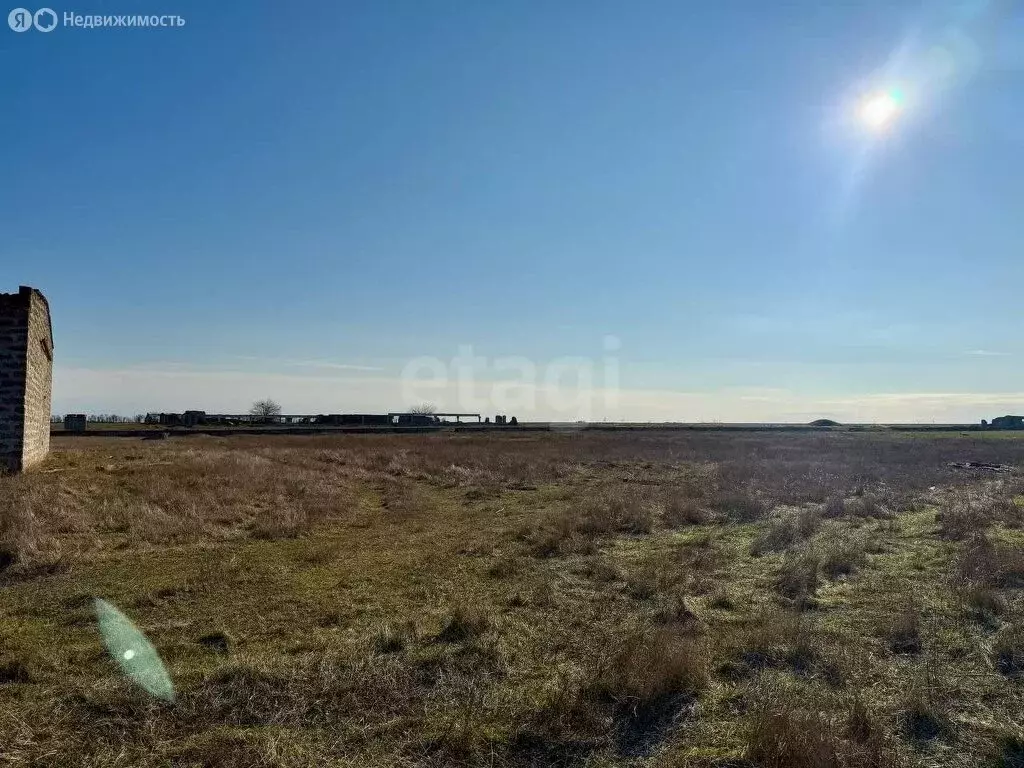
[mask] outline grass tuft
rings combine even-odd
[[[616,533],[645,534],[652,531],[654,523],[654,510],[648,499],[636,489],[604,488],[590,495],[578,505],[578,529],[583,534],[600,536]]]
[[[776,574],[775,587],[780,594],[792,601],[797,606],[806,607],[811,605],[819,584],[820,557],[815,553],[808,550],[796,553],[787,553]]]
[[[465,608],[460,606],[453,611],[444,627],[437,636],[438,642],[453,643],[460,643],[473,640],[483,635],[491,625],[490,619],[478,609]]]
[[[916,655],[922,652],[924,643],[922,635],[923,619],[920,605],[913,600],[909,599],[904,601],[900,608],[894,613],[888,616],[882,621],[881,630],[891,651],[899,655]]]
[[[998,672],[1009,677],[1020,677],[1024,671],[1024,625],[1013,623],[1005,627],[997,634],[992,647],[992,657],[994,665]]]

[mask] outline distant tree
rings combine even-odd
[[[432,415],[436,413],[437,409],[435,405],[431,403],[420,403],[422,404],[411,406],[409,409],[409,413],[423,415]]]
[[[263,420],[268,420],[281,414],[282,410],[280,405],[275,401],[271,399],[265,399],[254,402],[248,414],[256,419]]]

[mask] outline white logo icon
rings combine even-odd
[[[15,8],[8,14],[8,23],[10,28],[16,32],[24,32],[31,28],[33,24],[33,13],[23,8]]]
[[[57,25],[57,17],[55,12],[49,8],[41,8],[35,12],[33,19],[34,25],[36,29],[42,32],[51,32]]]
[[[38,31],[45,32],[53,31],[58,24],[57,14],[51,8],[41,8],[34,13],[24,8],[15,8],[8,14],[8,25],[14,32],[26,32],[34,26]]]

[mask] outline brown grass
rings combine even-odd
[[[820,563],[822,573],[832,579],[847,575],[864,566],[867,561],[868,544],[864,535],[857,531],[832,530],[825,533],[817,548],[821,558]]]
[[[854,699],[845,718],[839,715],[832,716],[808,707],[796,689],[770,686],[758,690],[758,701],[750,717],[746,739],[746,758],[759,768],[888,768],[899,764],[887,745],[882,726],[876,714],[867,709],[859,698]]]
[[[684,495],[683,491],[677,487],[671,487],[666,491],[663,506],[662,518],[665,525],[674,528],[703,524],[709,522],[710,516],[708,512],[701,502],[699,498]]]
[[[995,667],[1001,674],[1012,677],[1019,677],[1024,671],[1024,626],[1018,623],[1013,623],[1003,628],[995,638],[992,648],[992,656]]]
[[[795,544],[812,536],[818,531],[821,521],[821,516],[817,509],[810,507],[786,515],[774,521],[754,539],[750,547],[751,555],[760,556],[767,553],[786,550]]]
[[[843,507],[840,514],[864,518],[886,518],[892,515],[892,510],[886,505],[884,495],[873,493],[864,493],[853,497],[843,503]],[[826,512],[827,516],[835,516],[836,508],[836,503],[831,501],[831,508]],[[828,515],[829,511],[834,514]]]
[[[989,628],[998,626],[1000,619],[1009,613],[1009,603],[1005,595],[998,590],[986,584],[970,583],[964,589],[962,595],[966,612],[969,618]]]
[[[606,766],[640,765],[877,766],[940,764],[952,753],[966,765],[1013,758],[1019,710],[1020,590],[1024,585],[1018,478],[977,477],[948,469],[949,460],[1024,462],[1024,440],[875,433],[752,434],[642,431],[620,432],[172,438],[161,441],[86,437],[55,440],[53,456],[39,473],[0,479],[0,687],[0,713],[8,730],[0,754],[3,765],[262,766]],[[94,595],[116,603],[157,648],[176,687],[175,705],[150,700],[107,658],[90,609]],[[933,504],[954,507],[959,496],[970,500],[935,525]]]
[[[996,541],[983,533],[972,535],[964,544],[957,563],[957,572],[961,580],[997,588],[1018,588],[1024,586],[1024,547],[1016,543]]]
[[[794,553],[788,553],[778,569],[775,580],[775,587],[780,594],[799,606],[805,606],[810,605],[818,588],[821,559],[814,551],[806,551]]]
[[[490,619],[482,612],[473,608],[460,606],[455,608],[445,625],[437,636],[438,640],[442,642],[457,643],[473,640],[481,636],[490,626]]]
[[[773,504],[755,489],[750,486],[721,489],[711,501],[712,508],[722,514],[726,520],[739,523],[748,523],[760,520],[770,512]]]
[[[968,491],[960,491],[952,495],[936,516],[942,534],[946,539],[961,540],[982,531],[995,522],[998,513],[991,500]]]
[[[929,742],[939,739],[953,740],[955,735],[947,701],[923,679],[913,681],[902,698],[902,705],[898,718],[901,729],[906,737],[916,743]]]
[[[905,598],[900,606],[892,613],[880,620],[880,630],[886,639],[889,649],[896,654],[920,654],[923,648],[923,621],[921,605],[912,598]]]
[[[649,498],[637,489],[627,488],[605,487],[589,493],[580,502],[576,514],[579,532],[588,535],[605,535],[615,533],[628,533],[637,534],[650,533],[654,523],[654,511]]]

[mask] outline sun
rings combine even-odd
[[[891,125],[902,109],[902,100],[900,94],[894,91],[886,91],[871,94],[864,98],[861,103],[858,112],[861,122],[870,129],[876,131],[882,131]]]

